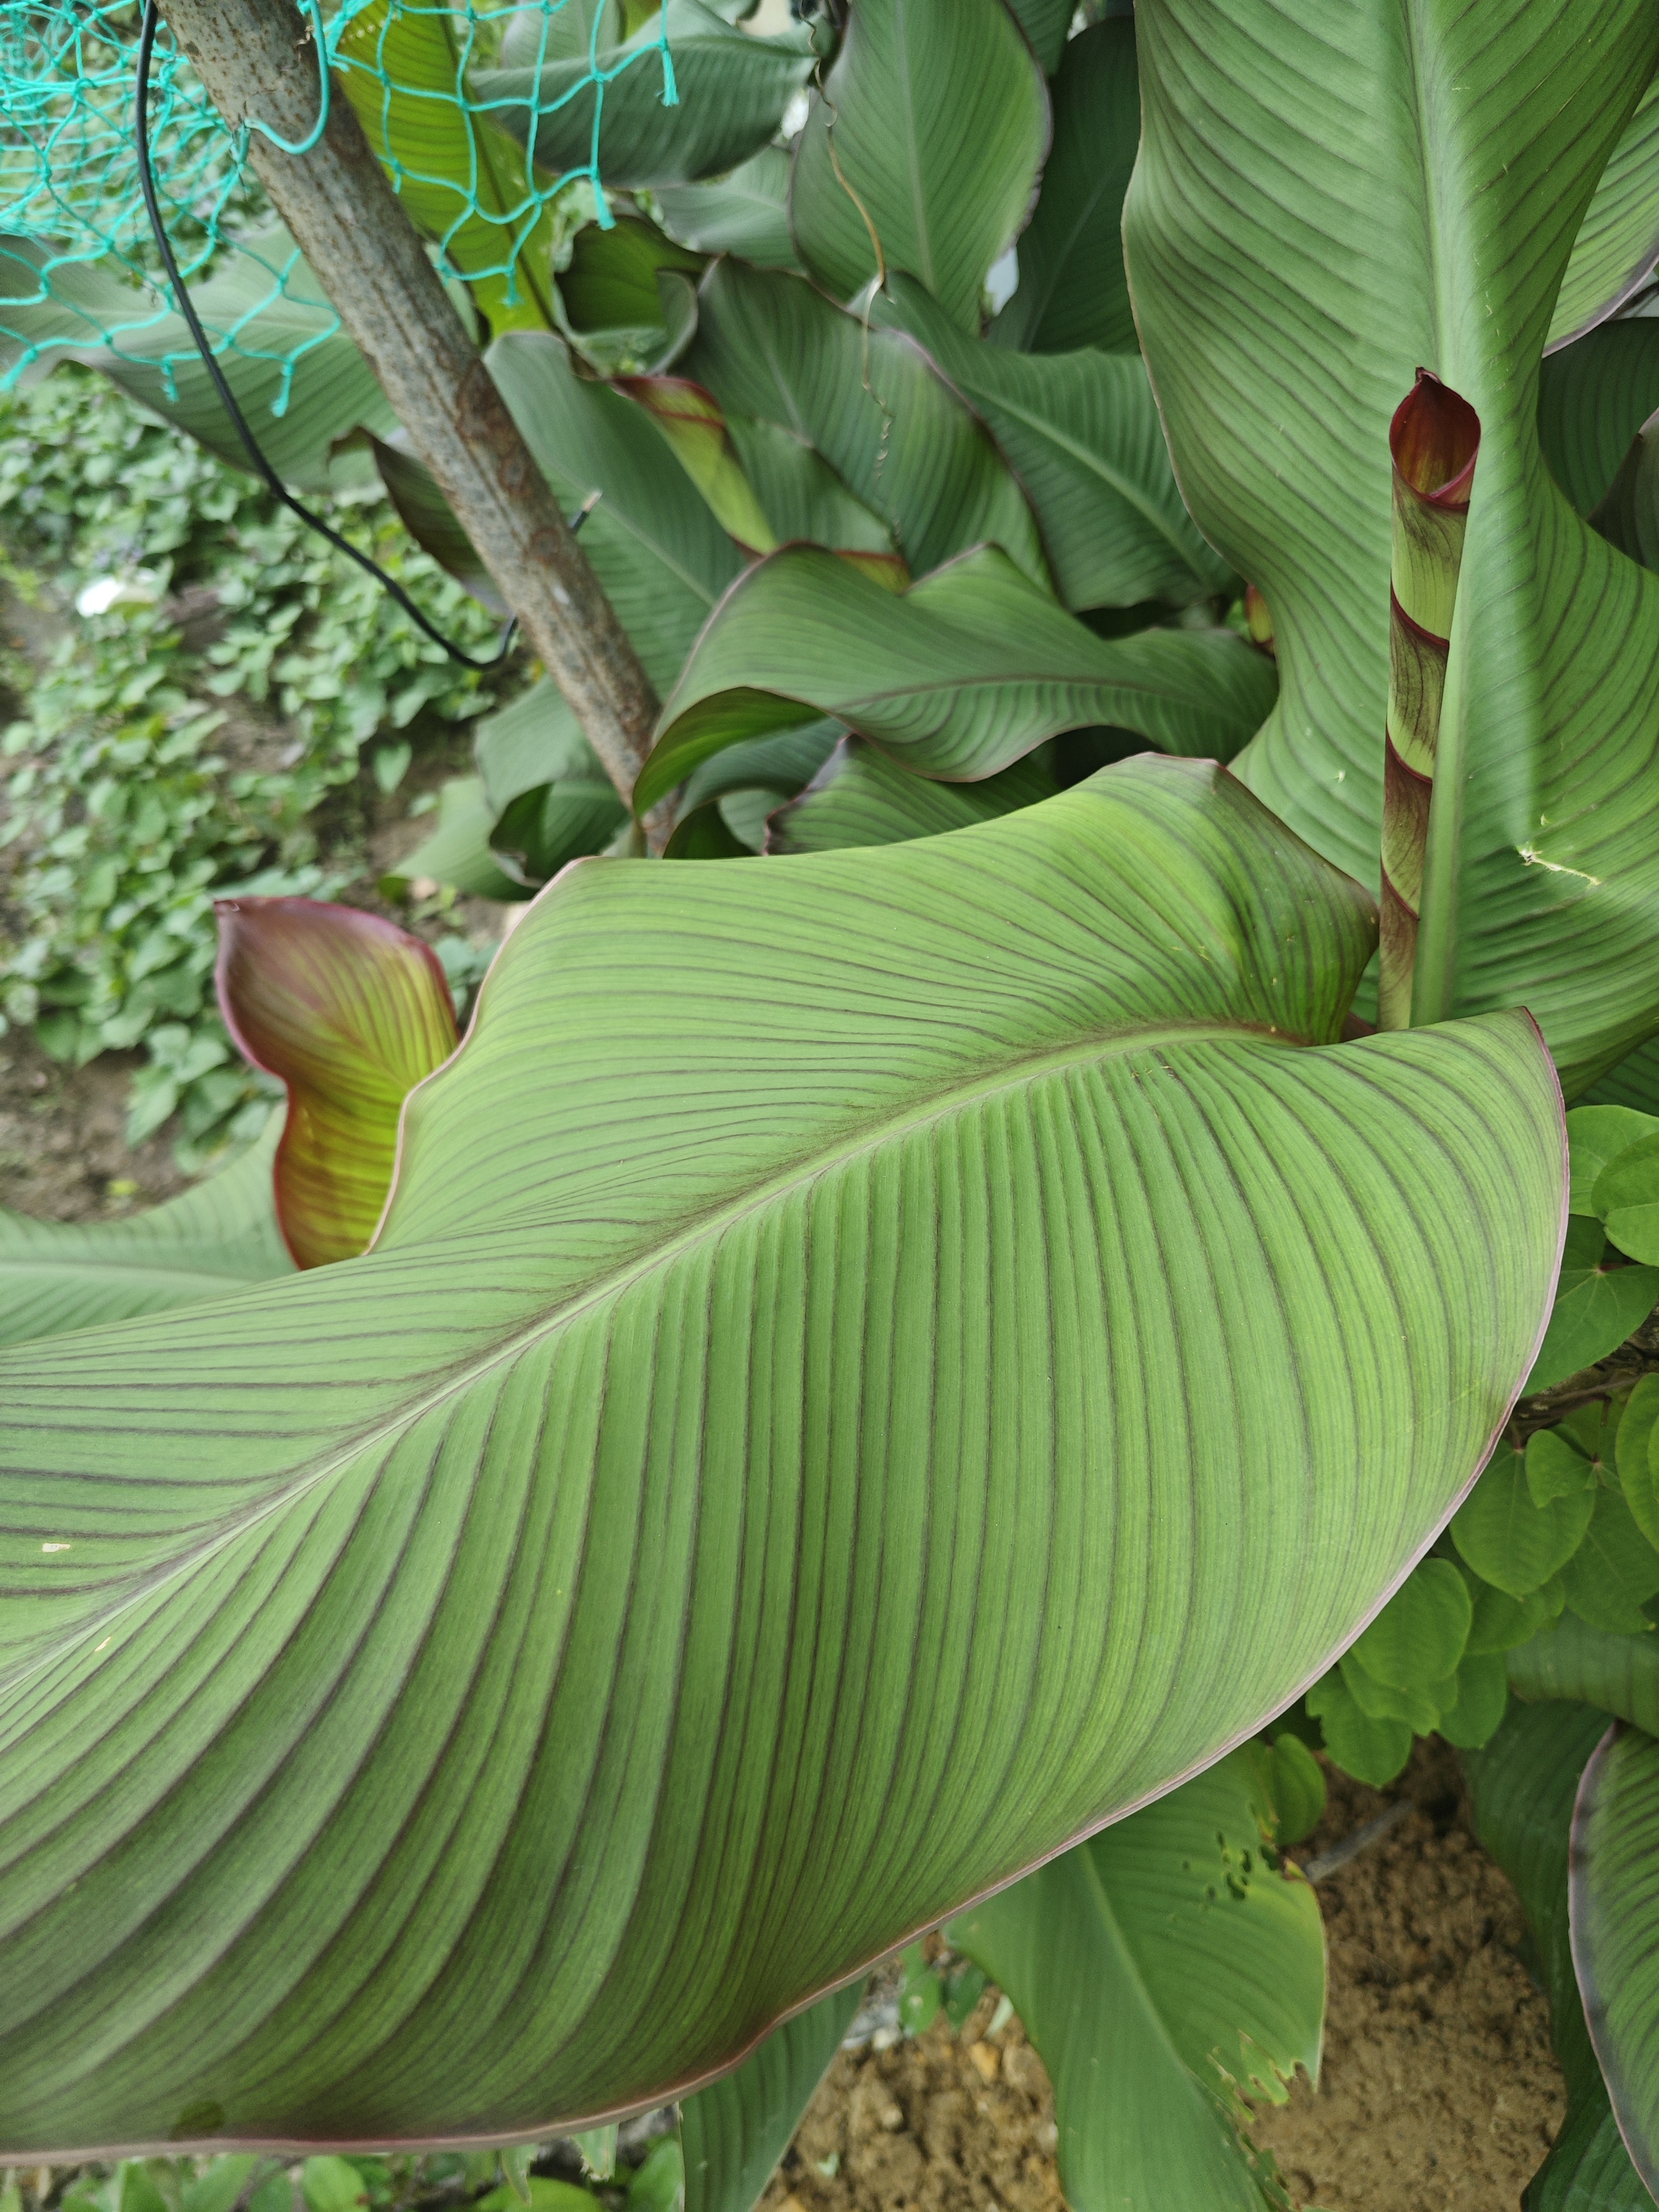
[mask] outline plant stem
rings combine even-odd
[[[659,702],[640,661],[373,152],[348,100],[334,98],[322,138],[305,155],[289,155],[253,131],[249,157],[265,189],[489,571],[624,799],[649,750]],[[313,38],[290,0],[167,0],[167,21],[232,128],[257,120],[295,143],[308,137],[317,114],[319,70]]]

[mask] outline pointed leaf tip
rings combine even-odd
[[[307,1268],[362,1253],[373,1235],[392,1179],[399,1112],[409,1089],[447,1059],[458,1042],[453,1006],[441,964],[425,943],[380,916],[344,906],[295,897],[252,897],[215,902],[221,943],[215,979],[223,1018],[244,1057],[286,1084],[289,1111],[274,1170],[278,1222],[297,1266]]]

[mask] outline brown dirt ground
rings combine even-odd
[[[1261,2111],[1252,2134],[1276,2159],[1296,2205],[1333,2212],[1513,2212],[1564,2115],[1560,2076],[1549,2046],[1547,2005],[1515,1954],[1525,1931],[1513,1890],[1472,1838],[1455,1757],[1440,1745],[1420,1745],[1408,1773],[1385,1795],[1333,1774],[1327,1819],[1297,1857],[1322,1853],[1405,1794],[1414,1809],[1387,1838],[1320,1881],[1331,1980],[1321,2088],[1298,2080],[1287,2106]],[[988,2039],[993,1992],[956,2039],[941,2016],[920,2040],[840,2054],[763,2202],[765,2212],[1061,2212],[1052,2091],[1016,2020]]]

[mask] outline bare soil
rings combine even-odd
[[[1296,2205],[1330,2212],[1513,2212],[1564,2116],[1560,2075],[1549,2045],[1547,2006],[1516,1955],[1525,1929],[1514,1891],[1472,1838],[1455,1757],[1442,1745],[1423,1744],[1401,1781],[1382,1794],[1332,1773],[1327,1819],[1295,1856],[1310,1861],[1405,1796],[1413,1809],[1386,1838],[1320,1881],[1330,1962],[1326,2050],[1318,2092],[1299,2079],[1285,2107],[1262,2107],[1252,2131],[1258,2146],[1273,2152]],[[840,2054],[763,2203],[764,2212],[1060,2212],[1053,2100],[1046,2073],[1015,2020],[989,2036],[996,1993],[989,1991],[959,2038],[941,2016],[920,2040]]]

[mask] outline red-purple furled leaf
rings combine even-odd
[[[1410,1025],[1413,982],[1434,770],[1450,628],[1480,434],[1480,420],[1468,403],[1427,370],[1419,369],[1416,384],[1394,415],[1389,434],[1393,468],[1393,548],[1390,602],[1390,658],[1382,840],[1382,936],[1379,1006],[1382,1028]]]
[[[426,944],[380,916],[341,905],[293,897],[251,897],[216,902],[221,939],[216,980],[223,1017],[244,1056],[287,1085],[289,1110],[275,1168],[276,1206],[282,1231],[298,1267],[310,1267],[361,1254],[374,1232],[392,1176],[400,1108],[410,1089],[447,1058],[458,1041],[452,1002],[441,965]]]

